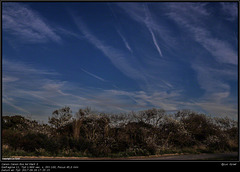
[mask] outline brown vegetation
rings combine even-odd
[[[133,112],[126,114],[106,114],[94,112],[89,108],[79,110],[73,118],[69,107],[65,107],[58,110],[54,111],[52,116],[49,120],[49,124],[40,124],[36,121],[27,119],[21,116],[2,116],[2,152],[4,157],[17,155],[22,156],[26,155],[39,156],[93,156],[95,157],[108,156],[116,157],[121,156],[139,156],[160,154],[167,153],[174,153],[189,152],[193,153],[206,152],[238,151],[238,133],[237,122],[228,118],[212,118],[205,115],[190,111],[180,111],[174,114],[167,114],[163,109],[153,109],[137,112]]]

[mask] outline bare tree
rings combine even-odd
[[[161,120],[164,116],[165,114],[165,110],[161,109],[156,109],[154,108],[152,109],[141,111],[137,113],[133,113],[134,118],[137,119],[138,122],[142,122],[150,124],[154,126],[155,127],[156,127],[160,124]]]
[[[71,122],[72,117],[70,107],[66,107],[56,110],[52,113],[52,117],[50,118],[49,119],[49,124],[51,124],[54,128],[58,129],[66,125],[70,122]]]

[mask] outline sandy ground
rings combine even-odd
[[[156,160],[222,160],[220,159],[229,160],[239,160],[237,152],[233,152],[232,153],[228,153],[208,154],[170,154],[160,155],[144,156],[124,157],[119,158],[101,157],[97,158],[89,157],[45,157],[41,156],[37,157],[23,156],[14,156],[10,158],[1,158],[4,160],[56,160],[77,160],[75,161],[82,160],[100,160],[98,161],[107,160],[121,160],[119,161],[125,160],[129,161],[134,160],[151,160],[149,161]]]

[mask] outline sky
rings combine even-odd
[[[45,122],[54,110],[67,106],[72,109],[73,114],[81,108],[90,107],[95,111],[110,113],[122,113],[153,108],[163,109],[169,112],[175,112],[183,109],[187,109],[213,116],[237,119],[238,109],[238,2],[116,2],[2,2],[2,115],[14,115],[19,114],[28,116]]]

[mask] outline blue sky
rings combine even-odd
[[[69,106],[75,112],[80,108],[89,106],[94,110],[106,112],[123,112],[136,111],[151,108],[162,108],[168,111],[174,111],[182,109],[189,109],[214,116],[237,118],[238,80],[238,2],[232,2],[154,2],[148,3],[108,2],[60,2],[56,3],[44,2],[26,2],[20,3],[2,2],[2,85],[3,115],[11,115],[15,114],[30,115],[35,119],[46,121],[53,111],[64,106]]]

